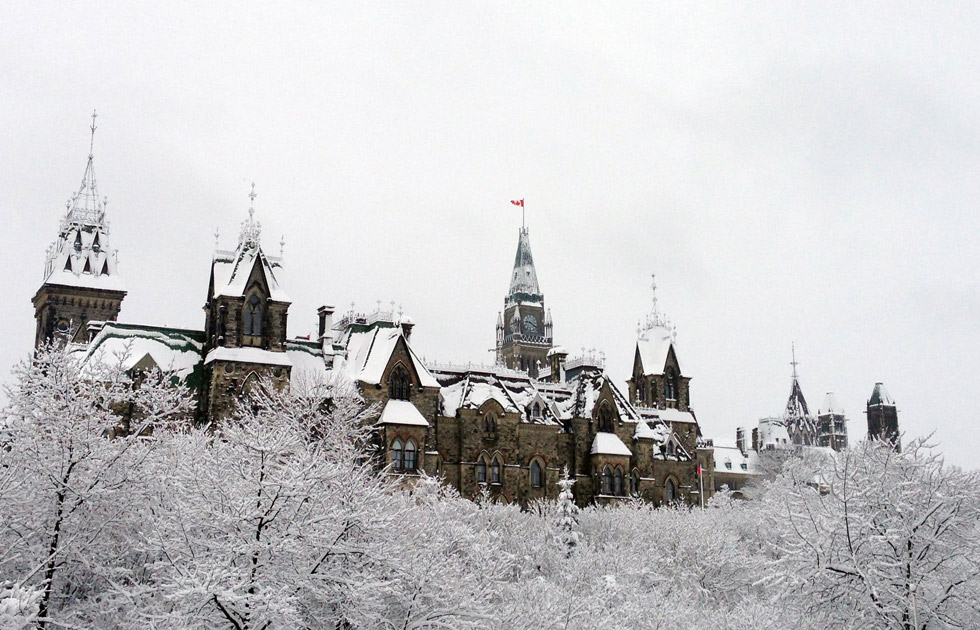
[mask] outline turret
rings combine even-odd
[[[547,353],[552,344],[550,315],[545,310],[544,297],[540,290],[529,242],[528,230],[523,226],[519,232],[519,241],[508,292],[502,314],[498,316],[497,331],[497,359],[509,368],[526,371],[531,377],[537,377],[539,365],[548,365]]]
[[[47,251],[43,282],[32,300],[35,308],[36,330],[35,347],[52,340],[84,342],[88,334],[90,322],[116,321],[126,291],[118,272],[116,251],[110,246],[109,229],[105,211],[107,200],[99,196],[94,167],[94,139],[96,115],[93,111],[88,161],[79,190],[69,200],[56,238]]]
[[[867,402],[867,409],[868,435],[869,439],[876,439],[891,443],[897,451],[901,452],[901,445],[897,414],[897,406],[881,382],[876,382],[871,397]]]

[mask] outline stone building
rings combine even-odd
[[[55,340],[72,343],[87,361],[120,361],[126,370],[159,368],[171,372],[197,395],[197,422],[221,424],[233,412],[236,402],[253,387],[355,386],[373,412],[379,468],[410,483],[421,472],[438,475],[469,497],[485,488],[500,501],[521,503],[558,496],[557,481],[567,467],[578,504],[614,503],[632,495],[656,503],[700,503],[714,489],[710,479],[702,493],[701,471],[710,476],[715,461],[709,443],[702,440],[689,395],[690,374],[683,370],[674,328],[658,310],[654,285],[653,311],[638,329],[632,376],[624,392],[606,375],[603,355],[592,352],[573,357],[553,343],[552,320],[539,287],[527,229],[522,226],[504,309],[497,317],[497,364],[489,366],[425,364],[410,345],[414,322],[404,314],[379,309],[366,314],[351,310],[334,318],[334,307],[320,307],[317,339],[286,337],[290,300],[280,281],[283,260],[264,251],[253,191],[234,249],[213,252],[202,330],[116,322],[125,293],[117,268],[115,251],[110,248],[104,201],[98,196],[91,150],[80,191],[73,196],[46,260],[44,280],[35,297],[36,345]]]
[[[901,451],[900,433],[898,425],[897,406],[881,382],[876,382],[871,397],[867,402],[867,408],[868,438],[873,439],[884,440],[893,444],[897,450]]]

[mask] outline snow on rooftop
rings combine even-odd
[[[286,352],[274,352],[257,348],[246,347],[242,348],[235,348],[219,347],[211,350],[205,359],[205,365],[217,360],[234,362],[251,363],[266,365],[291,366],[290,358]]]
[[[107,322],[86,348],[83,361],[116,362],[124,371],[139,365],[146,367],[153,365],[164,371],[171,372],[182,379],[187,379],[203,362],[203,332]]]
[[[828,392],[825,397],[823,402],[818,410],[818,415],[837,415],[841,416],[845,415],[844,409],[837,400],[833,392]]]
[[[755,474],[758,470],[758,457],[754,452],[744,455],[738,448],[726,446],[720,446],[716,445],[713,450],[714,467],[716,473]]]
[[[871,405],[883,405],[894,406],[895,403],[881,382],[875,384],[872,396],[868,403]]]
[[[378,422],[381,424],[391,424],[421,426],[429,426],[429,424],[418,410],[410,401],[391,399],[386,404],[382,412]]]
[[[598,454],[622,456],[632,456],[632,453],[620,439],[619,437],[612,433],[602,432],[598,432],[593,441],[590,454]]]
[[[674,345],[673,332],[662,326],[655,326],[646,330],[643,336],[637,340],[637,346],[645,375],[659,375],[663,373],[670,350]],[[683,370],[675,349],[675,358],[678,362],[678,369],[683,375]]]
[[[658,443],[665,443],[669,437],[671,432],[669,427],[662,423],[655,422],[652,427],[645,421],[641,421],[637,423],[634,433],[634,438],[639,439],[651,439]]]
[[[235,252],[216,251],[212,267],[214,279],[214,296],[222,296],[239,297],[243,295],[253,268],[258,262],[265,277],[270,293],[269,297],[274,301],[289,302],[289,297],[280,285],[277,275],[282,269],[281,259],[267,256],[257,243],[242,242]]]
[[[293,366],[290,374],[291,386],[296,387],[303,387],[316,384],[320,385],[328,383],[329,376],[319,342],[286,341],[286,354]]]
[[[344,357],[335,361],[333,380],[341,377],[370,384],[379,384],[393,352],[403,332],[398,327],[373,326],[367,330],[350,331],[345,334],[346,342]],[[422,387],[439,387],[439,383],[426,368],[407,342],[406,346]]]

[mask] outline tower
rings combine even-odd
[[[690,411],[689,386],[691,377],[683,373],[678,358],[676,344],[676,328],[659,309],[655,276],[652,274],[652,309],[643,322],[638,323],[636,349],[634,355],[633,375],[628,382],[630,399],[636,406],[658,408],[673,408],[682,411]]]
[[[868,439],[875,439],[890,442],[900,453],[901,447],[896,405],[881,382],[876,382],[871,398],[867,402]]]
[[[792,384],[790,393],[783,416],[787,431],[793,443],[798,445],[813,446],[817,443],[816,429],[814,420],[810,413],[798,379],[797,367],[798,363],[795,358],[795,344],[792,350]]]
[[[205,311],[205,386],[203,411],[211,420],[219,420],[233,410],[236,399],[252,387],[269,382],[275,387],[285,387],[289,382],[291,363],[285,352],[287,313],[290,302],[276,275],[282,268],[282,258],[267,256],[260,245],[261,225],[254,218],[254,200],[257,196],[252,185],[248,218],[242,222],[237,246],[234,251],[215,250]]]
[[[847,449],[847,439],[846,418],[844,410],[837,400],[833,392],[828,392],[817,414],[817,442],[819,446],[831,448],[836,451]]]
[[[67,341],[86,341],[90,321],[116,321],[126,291],[117,271],[117,256],[109,242],[109,227],[105,217],[106,198],[100,198],[97,188],[93,156],[96,113],[92,113],[90,148],[87,164],[79,189],[66,204],[66,213],[63,218],[56,238],[47,251],[43,283],[32,299],[35,310],[36,326],[35,347],[56,339]]]
[[[519,234],[519,241],[508,294],[505,298],[504,311],[498,314],[496,333],[497,360],[512,369],[527,371],[530,376],[537,377],[539,365],[547,365],[547,354],[553,343],[551,313],[545,310],[544,297],[539,288],[530,247],[527,227],[521,227]]]

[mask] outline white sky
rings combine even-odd
[[[866,433],[864,407],[876,381],[883,381],[899,405],[901,427],[910,436],[932,433],[950,462],[971,468],[980,466],[977,397],[980,372],[980,176],[980,14],[974,5],[779,3],[672,5],[585,3],[194,3],[0,3],[0,207],[7,223],[0,233],[4,270],[0,362],[3,370],[30,352],[35,324],[30,299],[42,280],[44,252],[85,167],[91,109],[99,109],[95,164],[129,291],[120,320],[201,328],[215,227],[232,248],[254,179],[267,250],[285,236],[291,336],[311,332],[320,303],[374,309],[376,299],[401,303],[417,322],[413,345],[429,359],[487,362],[516,247],[521,214],[508,200],[524,197],[539,280],[554,318],[556,341],[576,353],[581,346],[605,350],[609,371],[621,384],[631,369],[636,321],[650,309],[649,273],[656,271],[661,305],[678,326],[681,360],[692,381],[692,402],[706,435],[732,440],[735,427],[781,411],[790,389],[790,346],[795,340],[802,386],[813,411],[831,389],[849,414],[852,440]]]

